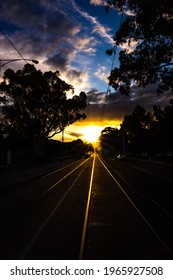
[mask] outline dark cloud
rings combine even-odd
[[[68,62],[69,55],[67,52],[67,46],[72,53],[75,48],[73,37],[80,32],[80,22],[75,19],[72,15],[70,17],[65,13],[62,12],[61,5],[61,1],[57,0],[52,4],[50,4],[50,1],[37,1],[5,0],[7,1],[2,1],[0,14],[2,22],[6,22],[1,26],[6,34],[7,23],[8,21],[8,33],[11,32],[10,38],[16,46],[17,45],[24,55],[28,54],[32,54],[32,56],[40,54],[45,56],[45,58],[48,57],[47,62],[49,62],[49,57],[55,56],[55,61],[58,62],[56,56],[60,54],[60,65],[64,63],[65,65],[65,58],[63,58],[63,52],[66,57]],[[4,39],[5,43],[3,44],[9,43]],[[51,65],[53,63],[50,58]]]
[[[74,82],[74,87],[85,90],[90,88],[90,77],[95,75],[94,71],[95,67],[89,66],[93,63],[97,64],[94,60],[97,53],[97,48],[103,39],[113,42],[109,33],[110,29],[105,25],[100,23],[96,16],[90,16],[90,4],[86,2],[87,11],[80,7],[80,2],[65,0],[56,0],[52,1],[48,0],[2,0],[0,3],[1,28],[25,58],[33,58],[40,61],[38,67],[45,71],[49,68],[53,70],[57,69],[63,72],[63,78],[67,77],[68,82]],[[5,37],[0,34],[0,48],[1,56],[9,58],[18,57],[16,51]],[[19,63],[11,67],[17,69]]]
[[[82,83],[83,81],[83,72],[75,69],[70,69],[67,71],[67,75],[66,75],[70,80],[74,80],[75,78],[76,82],[77,83]]]
[[[106,94],[105,92],[99,92],[99,90],[97,89],[92,89],[91,91],[87,92],[87,99],[90,104],[98,104],[102,103],[101,104],[105,102],[105,98]]]
[[[119,92],[115,92],[108,94],[105,92],[99,92],[95,89],[87,93],[88,101],[89,104],[85,112],[87,116],[87,120],[89,121],[92,119],[94,119],[101,122],[105,120],[118,120],[123,119],[125,115],[130,114],[138,104],[144,107],[148,111],[153,111],[153,105],[161,106],[163,109],[168,103],[169,105],[169,100],[173,98],[173,96],[171,92],[159,96],[156,92],[156,86],[148,86],[145,88],[140,88],[134,87],[131,96],[124,96]]]
[[[69,67],[70,61],[71,61],[73,57],[73,53],[71,50],[67,49],[64,49],[60,52],[59,52],[44,62],[46,63],[61,71],[65,71],[66,73],[66,79],[67,77],[70,81],[74,81],[75,79],[75,84],[82,84],[83,80],[83,76],[86,74],[82,72],[84,71],[80,71],[76,69]]]
[[[74,20],[73,20],[60,12],[61,11],[57,11],[52,14],[49,15],[48,13],[46,17],[44,17],[44,21],[39,23],[38,25],[38,29],[42,34],[46,34],[46,35],[48,38],[52,36],[52,34],[55,36],[61,37],[61,39],[65,37],[72,36],[73,36],[79,32],[80,30],[80,24]]]
[[[65,131],[66,133],[67,134],[71,136],[78,137],[76,138],[81,137],[84,135],[81,133],[75,132]]]
[[[75,34],[80,24],[76,21],[74,17],[68,17],[68,14],[64,10],[64,6],[61,0],[56,0],[52,1],[48,0],[12,0],[14,1],[8,0],[2,0],[0,6],[0,11],[1,21],[8,21],[8,23],[15,24],[16,26],[28,28],[32,25],[32,29],[36,28],[41,32],[56,32],[56,31],[61,33],[66,32],[70,34]],[[68,9],[71,8],[67,6]]]
[[[44,13],[45,9],[41,4],[40,6],[40,1],[23,1],[17,0],[9,1],[11,0],[6,0],[1,2],[1,13],[0,11],[1,20],[8,20],[8,22],[18,25],[22,27],[26,26],[30,26],[34,24],[38,24],[38,18],[42,17]]]
[[[65,80],[67,77],[67,82],[78,88],[82,90],[82,84],[86,87],[88,79],[87,68],[89,66],[83,66],[84,61],[83,56],[86,50],[94,48],[95,40],[86,32],[80,32],[84,27],[80,21],[80,17],[76,17],[76,14],[73,9],[73,4],[69,5],[69,1],[63,0],[65,1],[57,0],[53,1],[43,0],[33,1],[11,0],[2,0],[0,13],[1,19],[5,22],[2,28],[13,43],[25,58],[34,58],[40,61],[39,67],[45,69],[59,70]],[[4,57],[12,58],[16,56],[16,51],[9,43],[4,36],[0,36],[0,50]],[[17,69],[18,65],[17,63],[12,68]],[[75,60],[75,66],[72,64]]]
[[[68,49],[63,49],[59,50],[58,48],[57,53],[56,53],[52,56],[48,58],[45,62],[46,63],[47,63],[53,66],[53,67],[57,67],[61,70],[64,70],[65,68],[69,63],[73,54],[72,50]]]

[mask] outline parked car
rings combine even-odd
[[[82,158],[89,158],[90,157],[90,153],[84,153],[82,156]]]
[[[126,156],[123,154],[119,154],[117,157],[117,159],[122,160],[126,159]]]

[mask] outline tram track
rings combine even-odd
[[[89,212],[91,197],[92,188],[94,172],[95,164],[95,155],[94,157],[92,167],[90,181],[89,189],[88,193],[88,197],[87,202],[85,214],[84,223],[82,232],[82,236],[81,241],[79,255],[79,259],[83,259],[84,255],[84,249],[86,240],[86,236],[88,223],[89,216]]]
[[[104,160],[102,159],[100,159],[103,163],[112,173],[116,178],[120,178],[117,180],[120,180],[125,183],[125,189],[129,195],[136,196],[137,196],[139,200],[140,197],[140,201],[142,200],[149,205],[159,209],[163,213],[173,221],[173,216],[169,211],[164,208],[164,206],[157,202],[153,199],[149,197],[150,196],[144,194],[140,191],[128,181],[127,180],[124,175],[123,175],[109,164]],[[140,168],[139,170],[141,170]]]
[[[55,213],[58,209],[61,204],[69,193],[83,172],[84,172],[85,168],[86,167],[84,167],[77,176],[76,178],[58,202],[52,210],[45,220],[39,227],[35,234],[34,234],[32,238],[25,248],[20,257],[20,259],[24,259],[27,254],[40,234],[44,229],[51,219]],[[48,194],[46,193],[52,189],[52,188],[46,192],[42,194],[44,195]],[[56,185],[52,186],[55,187],[55,186]],[[71,172],[70,173],[71,175]]]
[[[159,241],[166,250],[171,258],[173,258],[173,245],[171,241],[171,249],[169,243],[172,239],[173,229],[172,231],[173,221],[173,215],[169,212],[161,205],[148,196],[146,196],[142,193],[126,179],[124,175],[123,175],[104,160],[100,158],[99,159],[113,178],[116,182],[125,195],[132,204],[147,225],[154,234]]]
[[[93,157],[77,163],[68,165],[53,171],[41,177],[35,185],[44,185],[38,193],[35,198],[30,200],[27,207],[21,208],[15,213],[16,221],[12,215],[7,223],[2,226],[0,232],[0,237],[4,244],[1,257],[15,259],[98,259],[143,258],[156,258],[158,250],[158,258],[164,259],[173,257],[172,253],[169,247],[148,219],[145,212],[138,206],[145,203],[145,207],[149,207],[148,201],[143,195],[138,192],[134,196],[134,189],[124,176],[117,172],[99,157],[95,155]],[[136,241],[145,243],[139,249],[136,245]],[[136,196],[140,197],[140,202],[136,200]],[[148,243],[149,251],[145,248]],[[13,236],[10,235],[10,231],[13,231]],[[16,240],[16,246],[12,243]],[[128,238],[129,244],[125,243]],[[133,235],[136,235],[135,240]]]
[[[0,230],[4,227],[12,220],[16,217],[14,216],[20,215],[21,210],[22,212],[29,207],[32,207],[32,204],[36,203],[52,189],[59,184],[74,172],[88,160],[86,160],[81,162],[80,160],[74,162],[63,166],[56,169],[45,174],[38,176],[43,180],[48,177],[59,173],[65,170],[66,174],[66,175],[62,177],[52,185],[46,188],[46,190],[36,193],[36,197],[32,198],[28,201],[25,202],[27,203],[23,206],[22,207],[18,206],[17,211],[14,209],[13,213],[7,218],[6,214],[5,217],[6,222],[4,219],[1,215],[0,220],[1,220],[0,225]],[[28,183],[30,183],[30,180],[27,181],[25,178],[25,184],[23,188],[23,190],[24,192],[26,188],[25,188]],[[15,185],[13,188],[12,196],[13,198],[13,194],[16,189],[18,190],[18,186],[15,189]],[[75,165],[76,165],[73,169],[68,172],[68,169],[74,166]],[[38,177],[36,174],[35,177],[36,183],[38,178]],[[11,196],[11,191],[9,194],[7,192],[8,198],[10,194]],[[1,197],[4,198],[4,195]],[[7,214],[7,211],[4,212]],[[21,189],[19,190],[20,192],[21,190]]]
[[[110,164],[108,169],[103,161],[99,158],[99,159],[107,170],[110,175],[127,198],[139,214],[143,220],[153,233],[168,253],[172,259],[173,257],[173,253],[169,248],[166,243],[166,242],[157,230],[158,229],[155,229],[151,222],[147,217],[146,212],[142,209],[140,210],[142,204],[145,204],[145,208],[147,208],[147,211],[147,212],[152,210],[151,209],[153,206],[151,203],[151,201],[145,198],[143,194],[142,194],[130,185],[131,188],[133,188],[133,198],[130,197],[130,191],[128,195],[127,188],[125,189],[117,180],[111,172],[110,169],[120,177],[128,186],[129,188],[129,184],[124,178],[124,177],[110,167]],[[155,203],[155,205],[157,205],[162,212],[168,216],[168,213],[162,210],[164,209]],[[134,198],[134,192],[136,197],[136,193],[139,199],[140,196],[140,203],[135,199]],[[150,209],[150,210],[148,210],[149,207]]]
[[[44,212],[45,210],[45,216],[39,220],[35,226],[33,231],[30,236],[28,242],[27,240],[27,245],[24,246],[24,251],[23,249],[21,254],[17,253],[17,258],[24,258],[24,257],[30,249],[38,237],[52,218],[55,212],[57,212],[60,206],[69,194],[70,192],[75,186],[81,177],[85,169],[87,168],[89,159],[86,159],[79,163],[74,167],[70,166],[70,171],[69,169],[69,165],[52,172],[50,175],[54,174],[55,177],[57,177],[58,172],[66,169],[66,174],[63,173],[58,176],[58,180],[52,185],[46,188],[46,191],[43,192],[28,204],[25,208],[18,210],[18,212],[11,216],[12,217],[1,226],[1,233],[4,229],[4,232],[6,232],[6,227],[8,231],[15,222],[15,229],[20,225],[20,221],[23,216],[22,224],[24,221],[24,216],[27,220],[28,212],[30,213],[30,209],[36,207],[36,205],[39,205],[39,208],[45,207]],[[41,178],[43,181],[49,177],[49,173],[46,175]],[[52,202],[49,208],[48,201]],[[55,201],[52,200],[56,197]],[[25,233],[26,229],[25,229],[23,234]],[[22,210],[22,213],[19,212]],[[26,227],[27,229],[27,224]]]

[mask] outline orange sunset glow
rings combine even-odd
[[[79,121],[71,125],[65,129],[64,134],[64,142],[69,142],[78,139],[80,139],[85,142],[93,143],[97,142],[102,130],[106,127],[110,126],[111,127],[117,128],[119,129],[122,122],[122,120],[121,119],[117,120],[106,120],[106,119],[99,122],[100,121],[89,121],[85,120],[83,121]],[[61,141],[62,141],[62,134],[60,133],[55,136],[54,139]]]
[[[98,139],[101,133],[102,129],[102,127],[95,125],[90,125],[83,127],[80,131],[83,136],[81,138],[88,142],[95,143]]]

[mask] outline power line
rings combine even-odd
[[[101,117],[101,121],[102,121],[105,110],[106,104],[106,99],[108,95],[111,96],[111,87],[108,81],[108,84],[104,100],[104,101]],[[110,72],[111,73],[114,67],[116,55],[116,51],[117,47],[115,44],[114,47],[110,50],[108,50],[108,54],[109,52],[114,55],[113,56],[111,67]],[[121,17],[119,27],[121,26],[123,20],[124,14],[124,9],[125,7],[123,6]]]
[[[172,94],[168,93],[167,93],[166,97],[162,98],[164,99],[159,102],[159,108],[163,102],[164,104],[164,101]]]
[[[5,37],[12,46],[17,52],[23,60],[27,63],[27,61],[26,60],[20,52],[13,43],[8,37],[2,29],[0,26],[0,31]]]

